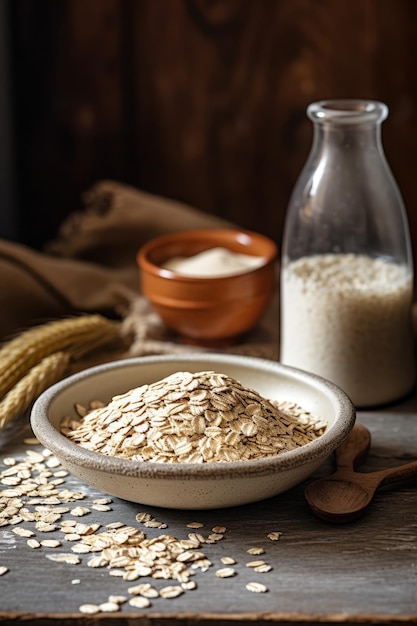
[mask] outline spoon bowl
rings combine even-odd
[[[348,437],[335,452],[337,471],[325,478],[317,480],[306,487],[305,494],[306,501],[315,515],[321,519],[332,522],[343,523],[354,521],[362,515],[372,500],[378,488],[382,485],[396,483],[417,476],[417,461],[379,471],[363,473],[355,471],[355,466],[365,458],[370,448],[371,438],[369,431],[362,425],[357,423]]]
[[[344,479],[338,476],[334,479],[322,479],[308,486],[305,495],[307,501],[311,509],[318,517],[327,521],[347,523],[358,518],[369,504],[373,498],[374,492],[366,488],[357,482],[348,479]]]

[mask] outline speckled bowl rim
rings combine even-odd
[[[92,367],[70,376],[52,386],[41,394],[34,404],[31,411],[31,424],[34,433],[42,444],[58,457],[78,466],[119,475],[152,479],[159,478],[178,480],[187,480],[260,476],[290,470],[327,457],[343,442],[353,428],[356,418],[356,411],[348,396],[338,387],[329,381],[311,373],[262,358],[231,354],[201,353],[197,354],[148,356],[124,359]],[[59,432],[48,420],[48,406],[63,391],[80,381],[111,370],[158,364],[178,363],[178,370],[185,370],[187,364],[193,363],[193,367],[200,362],[216,364],[218,372],[220,364],[240,366],[281,374],[316,388],[330,399],[335,410],[336,418],[334,423],[317,439],[294,450],[281,453],[277,456],[245,461],[201,464],[192,463],[184,464],[175,464],[146,461],[131,461],[127,459],[106,456],[86,449],[71,441]]]

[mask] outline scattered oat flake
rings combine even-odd
[[[189,581],[181,583],[181,587],[185,590],[193,590],[197,588],[197,585],[195,581],[191,580],[192,581]]]
[[[236,564],[236,561],[233,557],[225,556],[220,558],[221,562],[225,565],[231,565]]]
[[[121,522],[111,522],[113,523],[106,524],[106,528],[111,529],[118,529],[124,526],[125,525]]]
[[[193,562],[191,566],[194,570],[198,568],[202,570],[200,571],[206,571],[212,564],[210,560],[208,559],[200,559],[199,561]]]
[[[144,597],[149,598],[155,598],[159,596],[159,591],[155,588],[150,585],[149,586],[149,587],[144,589],[140,594],[141,595]]]
[[[218,534],[224,534],[226,531],[227,530],[226,527],[222,526],[215,526],[212,528],[212,532]]]
[[[92,509],[96,511],[103,512],[111,511],[112,509],[112,507],[108,505],[104,504],[93,504],[92,507]]]
[[[57,528],[55,524],[49,523],[42,521],[37,521],[35,525],[37,530],[40,532],[52,532],[56,530]]]
[[[129,600],[129,605],[136,608],[147,608],[151,606],[150,602],[147,598],[139,596],[135,596]]]
[[[84,554],[92,552],[90,546],[81,543],[77,543],[71,547],[71,551],[78,554]]]
[[[98,605],[92,604],[84,604],[79,607],[79,611],[84,614],[95,614],[100,612],[100,609]]]
[[[181,562],[194,561],[204,557],[203,553],[190,550],[186,550],[186,551],[180,553],[177,557],[177,561]]]
[[[85,507],[76,507],[71,510],[71,514],[77,517],[81,517],[90,513],[90,509],[89,509]]]
[[[225,578],[232,577],[236,575],[236,572],[234,568],[230,567],[226,568],[224,568],[218,569],[215,573],[216,576],[220,578]]]
[[[17,527],[12,529],[12,532],[22,537],[27,537],[25,538],[32,537],[36,534],[34,532],[28,529],[21,527]]]
[[[9,476],[11,477],[6,477],[2,478],[1,483],[2,484],[6,486],[15,486],[20,485],[22,479],[16,476]]]
[[[159,596],[158,590],[153,587],[148,583],[142,583],[129,588],[128,587],[128,592],[132,595],[140,595],[144,597],[151,598],[155,598]]]
[[[60,466],[61,464],[57,457],[53,456],[52,456],[45,462],[46,467],[51,468],[56,468]]]
[[[96,568],[103,567],[108,565],[108,559],[107,559],[100,555],[92,557],[87,563],[87,566],[92,568]]]
[[[99,610],[102,612],[117,612],[121,609],[120,608],[118,603],[112,602],[106,601],[108,602],[101,603],[99,606]]]
[[[262,564],[264,565],[256,566],[254,569],[255,572],[260,573],[266,573],[272,570],[273,569],[272,566],[266,563]]]
[[[116,577],[123,577],[125,573],[126,572],[122,569],[110,569],[109,571],[109,575]]]
[[[271,540],[271,541],[275,541],[279,540],[282,535],[282,532],[278,531],[274,531],[267,534],[267,538]]]
[[[70,511],[70,508],[65,506],[55,506],[61,504],[61,500],[58,498],[48,498],[47,500],[47,504],[52,505],[53,505],[53,511],[57,514],[61,514],[59,515],[66,513]]]
[[[250,582],[246,584],[246,589],[249,591],[256,593],[264,593],[268,591],[268,588],[264,585],[260,583],[256,582]]]
[[[44,456],[40,453],[33,450],[28,449],[26,452],[27,457],[29,458],[31,462],[38,463],[42,463],[44,460]]]
[[[131,570],[129,570],[125,571],[123,575],[123,579],[130,582],[134,581],[141,577],[141,573],[135,569]],[[152,573],[152,569],[148,567],[148,573],[144,575],[148,575]],[[127,563],[126,566],[127,568]]]
[[[95,533],[100,527],[100,523],[88,524],[77,522],[75,526],[74,527],[74,532],[84,536],[85,535],[89,535]]]
[[[32,438],[27,438],[23,439],[23,443],[27,445],[40,445],[40,443],[38,439],[34,437]]]
[[[3,461],[4,465],[9,466],[14,466],[17,462],[15,458],[11,457],[7,457],[3,459]]]
[[[63,470],[63,469],[56,472],[54,472],[54,476],[57,477],[61,477],[63,478],[69,475],[69,472],[67,470]]]
[[[127,597],[126,596],[118,595],[110,595],[108,598],[108,602],[116,603],[120,605],[121,604],[125,603],[127,601]]]
[[[65,535],[65,540],[70,542],[73,541],[77,541],[81,539],[81,535],[77,534],[79,533],[74,533],[66,532]]]
[[[47,547],[54,548],[58,547],[62,545],[60,541],[50,539],[52,540],[44,540],[40,542],[42,546]]]
[[[162,598],[171,599],[177,597],[182,594],[184,593],[184,591],[181,586],[177,585],[171,585],[173,586],[168,586],[161,588],[159,593]]]
[[[41,547],[41,543],[35,539],[28,539],[27,544],[30,548],[35,549],[36,549]]]
[[[253,555],[259,555],[264,554],[265,551],[263,547],[257,546],[256,546],[249,548],[247,551],[248,554]]]
[[[255,561],[247,562],[246,565],[246,567],[252,568],[259,567],[263,565],[265,565],[265,561],[261,560],[257,560]]]
[[[0,566],[0,576],[1,576],[7,573],[8,571],[9,573],[9,568],[5,566]]]
[[[48,555],[48,558],[54,561],[74,565],[80,564],[81,562],[80,558],[74,555],[70,554],[54,554],[52,555]],[[77,584],[75,583],[73,582],[73,584]]]
[[[204,527],[204,524],[200,522],[189,522],[191,523],[187,523],[186,527],[189,528],[196,529]]]
[[[77,523],[77,521],[72,519],[66,519],[62,521],[61,526],[64,527],[74,527]]]
[[[157,520],[150,520],[144,522],[144,526],[148,528],[154,528],[163,529],[167,528],[167,524],[164,523]]]

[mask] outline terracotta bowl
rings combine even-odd
[[[177,509],[208,509],[245,504],[280,494],[302,481],[315,471],[349,434],[355,422],[355,409],[346,394],[333,384],[315,375],[288,367],[272,361],[239,355],[211,354],[141,357],[96,366],[73,375],[51,387],[40,396],[33,406],[31,417],[33,431],[42,444],[52,451],[70,472],[95,488],[118,497],[137,503]],[[87,449],[71,441],[60,432],[60,422],[64,416],[76,417],[74,405],[78,402],[87,407],[91,400],[101,400],[107,404],[114,396],[181,371],[216,371],[232,377],[271,400],[286,400],[295,402],[327,424],[324,434],[299,448],[276,455],[247,461],[203,463],[180,463],[143,462],[104,455]]]
[[[231,229],[212,229],[193,231],[185,231],[157,238],[144,245],[138,252],[137,261],[140,271],[140,282],[142,292],[168,327],[178,332],[186,342],[204,345],[221,345],[234,343],[245,333],[255,326],[263,314],[271,299],[274,287],[275,278],[274,263],[277,257],[277,247],[272,240],[258,233]],[[216,277],[203,277],[185,276],[171,270],[164,269],[162,265],[174,257],[189,257],[214,247],[222,247],[237,253],[264,257],[265,261],[260,267],[235,275]]]

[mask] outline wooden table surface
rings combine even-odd
[[[90,513],[76,521],[105,525],[116,521],[143,528],[148,538],[167,533],[185,539],[190,531],[187,523],[197,521],[204,525],[199,532],[207,536],[214,526],[226,526],[224,538],[216,543],[203,545],[202,549],[212,564],[206,571],[198,571],[193,578],[198,587],[172,599],[155,598],[148,609],[137,609],[124,602],[118,613],[81,614],[78,607],[85,603],[101,604],[112,594],[132,598],[127,589],[136,584],[110,575],[107,568],[91,568],[86,564],[91,555],[81,555],[81,564],[73,565],[52,560],[53,555],[71,553],[71,543],[64,541],[62,532],[36,533],[37,540],[55,538],[63,542],[58,548],[29,548],[25,537],[17,536],[11,524],[0,527],[0,565],[9,569],[0,578],[0,623],[7,624],[22,622],[36,625],[53,624],[159,625],[234,624],[268,623],[383,624],[417,623],[417,482],[413,481],[380,490],[365,515],[352,524],[334,525],[319,521],[308,509],[304,499],[304,484],[269,500],[230,509],[203,511],[182,511],[152,508],[112,498],[111,510],[100,512],[92,509],[93,500],[102,495],[72,476],[67,476],[59,489],[67,488],[82,492],[86,496],[82,501],[69,504],[71,508],[80,505],[91,509]],[[378,469],[417,459],[417,393],[403,401],[382,409],[358,412],[358,420],[370,429],[372,436],[371,454],[362,469],[367,470]],[[22,458],[29,447],[40,450],[40,446],[22,444],[23,433],[9,441],[0,440],[0,472],[7,468],[2,461],[8,457]],[[231,578],[219,578],[214,574],[222,565],[221,556],[234,557],[237,574]],[[140,511],[150,512],[153,517],[167,525],[166,529],[146,528],[135,519]],[[272,571],[257,574],[245,563],[260,558],[272,565]],[[250,593],[245,585],[252,581],[264,583],[269,590],[265,593]],[[261,557],[248,555],[247,549],[259,545],[266,551]],[[272,541],[266,536],[274,530],[283,533],[278,541]],[[317,474],[323,475],[332,469],[329,459]],[[151,581],[158,587],[176,583],[171,581]],[[34,522],[25,522],[18,525],[34,530]],[[70,511],[61,518],[71,519]]]

